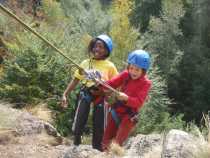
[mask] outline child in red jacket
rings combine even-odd
[[[107,150],[112,140],[116,143],[122,146],[123,142],[127,139],[131,131],[135,126],[137,121],[136,118],[139,110],[143,105],[148,93],[151,86],[151,81],[146,77],[146,72],[149,68],[150,64],[150,59],[149,55],[146,51],[142,50],[136,50],[129,54],[127,61],[128,65],[127,69],[120,74],[107,82],[107,83],[114,88],[120,88],[120,93],[117,97],[117,101],[112,105],[108,117],[107,125],[104,134],[102,142],[102,146],[103,150]]]

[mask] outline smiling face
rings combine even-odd
[[[94,59],[98,60],[105,59],[107,57],[108,53],[106,48],[104,44],[105,43],[100,40],[97,40],[94,45],[92,50],[94,57]]]
[[[138,77],[142,77],[140,76],[144,73],[143,69],[140,68],[134,65],[130,64],[128,67],[128,71],[130,75],[131,78],[134,79],[134,80],[140,78]]]

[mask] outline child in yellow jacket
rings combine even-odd
[[[88,116],[90,109],[90,105],[94,100],[93,119],[93,132],[92,145],[94,149],[102,150],[101,145],[104,129],[104,108],[103,104],[104,102],[103,97],[98,97],[98,89],[92,81],[86,79],[84,75],[77,70],[74,75],[74,79],[69,83],[66,89],[63,94],[62,103],[62,107],[66,107],[68,103],[67,102],[67,95],[75,88],[77,84],[81,81],[84,85],[80,92],[80,94],[77,103],[77,108],[72,129],[74,134],[74,144],[78,146],[81,142],[81,136],[88,118]],[[112,41],[110,37],[104,34],[102,34],[93,39],[89,44],[88,49],[90,53],[94,56],[90,59],[85,60],[79,65],[87,71],[93,70],[99,72],[102,80],[108,80],[112,78],[118,74],[117,70],[113,63],[107,59],[112,51]]]

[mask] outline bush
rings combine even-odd
[[[20,36],[19,34],[18,39],[22,42],[18,45],[10,43],[7,43],[9,50],[16,56],[11,59],[5,61],[5,70],[4,75],[0,83],[0,95],[1,99],[8,99],[12,102],[25,104],[26,103],[37,103],[40,99],[45,99],[54,95],[58,95],[62,89],[63,83],[65,79],[65,71],[60,69],[64,68],[59,60],[54,60],[59,58],[54,55],[55,54],[50,54],[46,51],[49,51],[40,41],[36,40],[32,40],[30,35],[23,34]],[[23,48],[21,44],[24,44]]]

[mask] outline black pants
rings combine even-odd
[[[82,90],[81,91],[78,100],[77,107],[72,128],[75,137],[74,139],[74,143],[75,145],[79,145],[81,142],[81,135],[82,135],[86,124],[88,119],[88,117],[90,110],[90,105],[93,99],[94,99],[88,89],[84,89]],[[103,99],[98,105],[94,105],[93,114],[93,133],[92,144],[93,148],[100,150],[101,150],[101,143],[103,135],[104,129],[104,112]]]
[[[105,103],[100,103],[102,104],[95,105],[93,111],[93,133],[92,144],[93,148],[97,149],[101,151],[102,151],[101,145],[104,132],[104,106],[103,104]]]

